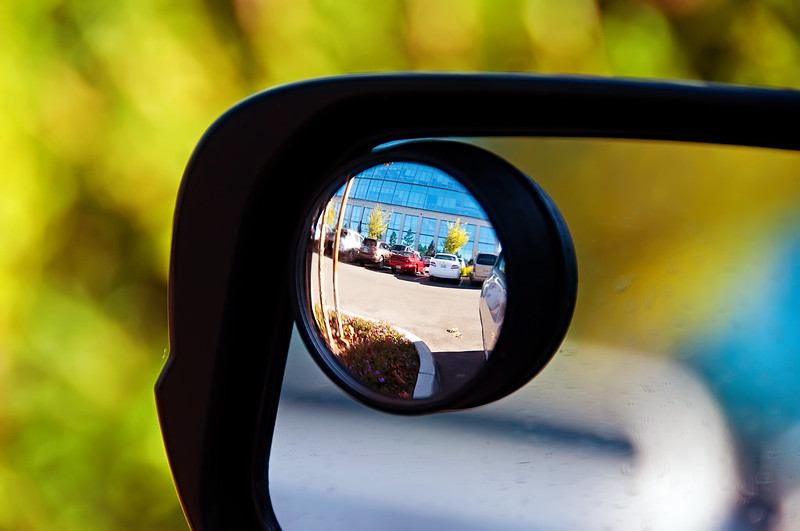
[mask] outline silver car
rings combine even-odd
[[[472,269],[469,275],[470,281],[472,285],[481,285],[492,273],[493,268],[498,259],[498,255],[493,253],[478,253],[475,257]]]
[[[506,307],[507,295],[504,258],[501,254],[496,261],[491,274],[483,284],[479,301],[479,310],[485,359],[487,359],[493,349],[503,323]]]

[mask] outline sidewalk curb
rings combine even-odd
[[[420,399],[429,398],[435,394],[438,390],[436,370],[436,366],[431,351],[423,341],[413,334],[392,324],[397,331],[402,334],[413,343],[419,355],[420,363],[417,380],[412,399]]]
[[[435,365],[431,351],[423,341],[415,341],[414,344],[417,349],[420,360],[420,367],[416,384],[412,399],[430,398],[437,390],[437,382]]]
[[[393,323],[386,322],[391,326],[399,333],[404,336],[413,343],[419,355],[420,363],[417,380],[412,399],[422,399],[432,397],[438,390],[436,367],[431,351],[421,339],[408,331],[398,327]],[[366,319],[375,320],[374,318],[360,315],[349,312],[342,311],[343,314]]]

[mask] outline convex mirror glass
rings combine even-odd
[[[330,378],[353,397],[378,409],[411,415],[478,406],[509,394],[534,377],[550,361],[567,332],[576,297],[577,273],[574,250],[567,226],[553,201],[532,179],[500,157],[478,146],[451,140],[420,140],[385,144],[332,170],[321,191],[311,195],[297,263],[298,325],[313,357]]]
[[[309,302],[317,330],[338,363],[367,388],[397,399],[424,399],[451,392],[472,379],[484,366],[503,321],[505,305],[505,286],[495,266],[503,246],[488,216],[475,197],[455,177],[431,165],[405,160],[386,160],[348,176],[337,190],[319,203],[308,254]]]

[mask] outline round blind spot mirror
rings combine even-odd
[[[328,190],[316,201],[309,216],[308,241],[301,247],[298,289],[302,333],[319,365],[340,387],[368,405],[396,412],[423,412],[475,405],[490,395],[505,394],[519,387],[546,364],[562,340],[574,303],[574,258],[566,227],[552,204],[531,180],[494,155],[467,143],[425,141],[398,145],[376,151],[333,173]],[[537,320],[532,328],[544,330],[535,341],[526,340],[515,353],[503,348],[508,312],[516,300],[520,319]],[[509,203],[530,207],[532,215],[508,215]],[[525,281],[533,256],[539,265],[529,269],[537,280]],[[508,277],[506,266],[525,274]]]
[[[309,269],[310,301],[317,333],[324,341],[332,356],[354,379],[382,395],[398,399],[420,400],[454,392],[481,372],[501,326],[504,312],[502,281],[490,280],[489,302],[492,307],[479,312],[479,308],[488,304],[481,287],[490,276],[502,248],[492,223],[473,195],[451,175],[430,165],[410,161],[394,160],[374,165],[347,178],[345,183],[321,206],[313,230]]]

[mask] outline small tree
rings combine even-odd
[[[327,208],[324,223],[330,227],[333,227],[336,221],[335,205],[331,199]]]
[[[397,242],[397,232],[392,232],[390,236],[389,241],[388,243],[391,245],[395,245]]]
[[[368,219],[368,232],[367,237],[372,238],[380,238],[387,230],[391,213],[382,209],[380,204],[376,204],[375,208],[371,212]]]
[[[456,254],[469,240],[469,234],[466,229],[461,225],[460,218],[453,223],[448,223],[448,232],[443,245],[444,252],[450,254]]]

